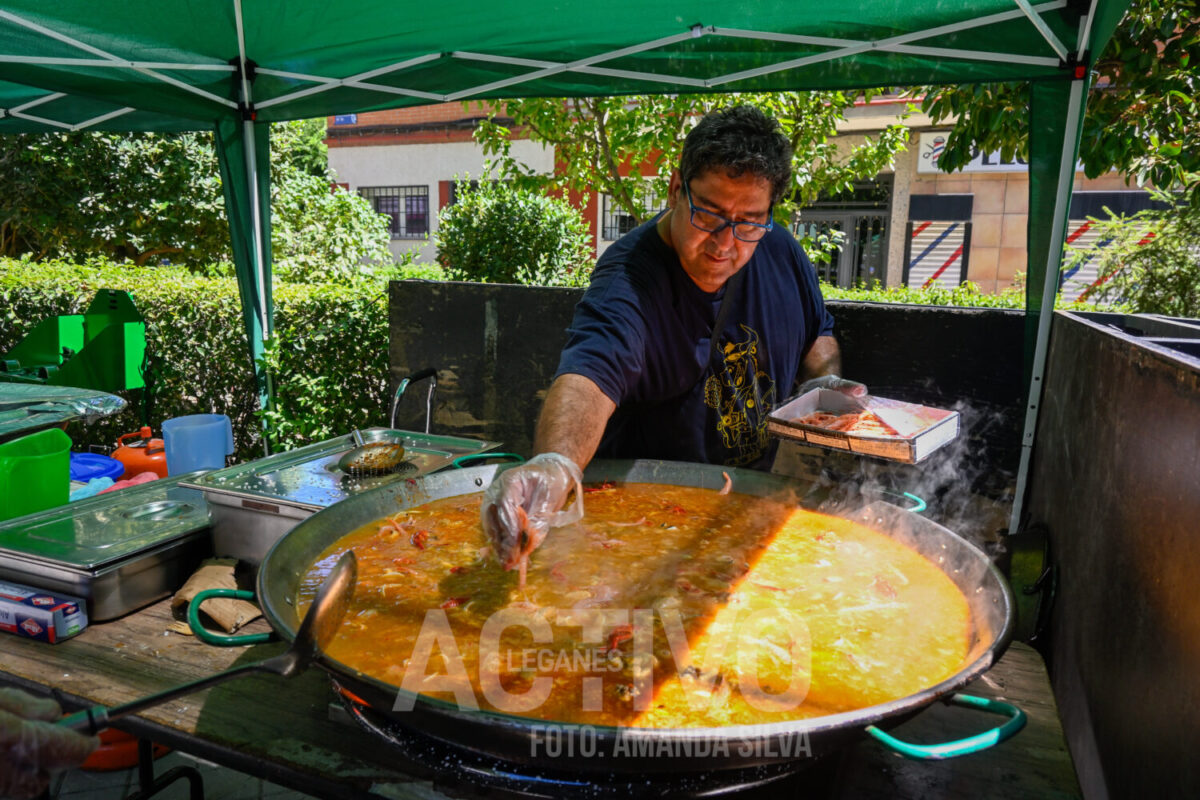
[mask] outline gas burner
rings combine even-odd
[[[349,697],[334,680],[334,689],[348,715],[363,728],[391,744],[411,767],[407,770],[432,781],[435,789],[455,798],[551,798],[555,800],[595,800],[669,797],[673,798],[730,797],[746,800],[786,797],[828,797],[830,783],[836,772],[836,759],[822,759],[806,769],[798,766],[798,762],[678,775],[668,774],[563,771],[506,762],[432,737],[390,719],[383,714]]]

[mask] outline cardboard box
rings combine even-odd
[[[51,643],[56,643],[80,633],[87,625],[86,605],[82,599],[58,593],[52,593],[15,583],[0,582],[0,630]]]
[[[957,412],[880,397],[854,398],[839,392],[822,388],[789,399],[768,416],[768,432],[776,437],[791,439],[822,447],[909,463],[917,463],[958,436],[960,419]],[[865,411],[869,411],[898,432],[896,436],[843,432],[797,422],[803,418],[818,411],[840,415]]]

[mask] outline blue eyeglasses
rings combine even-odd
[[[690,209],[690,220],[692,225],[698,229],[711,233],[718,233],[727,226],[731,228],[734,237],[744,242],[756,242],[762,239],[773,227],[773,203],[767,212],[768,222],[763,224],[741,221],[734,221],[712,211],[696,206],[693,201],[688,183],[684,181],[684,186]]]

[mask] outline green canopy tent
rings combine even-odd
[[[271,330],[267,122],[457,100],[536,96],[807,90],[1004,81],[1032,81],[1028,288],[1030,396],[1014,522],[1018,519],[1032,442],[1089,69],[1128,6],[1128,0],[963,0],[959,2],[874,0],[842,5],[812,0],[672,0],[664,3],[527,0],[504,4],[466,0],[401,6],[386,0],[332,3],[309,0],[190,0],[153,4],[108,0],[6,0],[0,18],[0,130],[45,130],[63,121],[80,129],[210,129],[216,134],[247,330],[255,358]],[[21,97],[20,87],[42,90],[42,95]]]

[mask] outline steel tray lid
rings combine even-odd
[[[88,570],[149,550],[207,527],[211,524],[208,505],[201,492],[179,486],[179,482],[198,477],[199,473],[189,473],[121,489],[0,523],[0,556],[25,560],[43,561]]]
[[[365,443],[386,441],[401,443],[405,449],[405,463],[402,469],[392,474],[375,477],[353,477],[338,469],[339,458],[357,445],[350,434],[201,475],[188,480],[185,485],[211,493],[268,499],[273,502],[314,511],[324,508],[365,490],[430,473],[448,466],[461,456],[486,452],[498,448],[498,443],[459,437],[441,436],[384,428],[371,428],[360,432]]]

